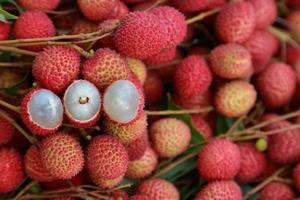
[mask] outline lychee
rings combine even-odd
[[[200,132],[203,137],[203,138],[208,139],[212,137],[213,136],[213,132],[212,129],[209,124],[204,117],[200,114],[193,114],[192,116],[191,114],[192,123],[194,127],[199,131],[197,132]]]
[[[78,127],[88,127],[92,126],[96,124],[100,116],[101,104],[101,97],[100,93],[97,88],[97,87],[88,81],[84,80],[76,80],[69,86],[65,92],[63,99],[64,106],[66,115],[71,123]]]
[[[135,74],[142,84],[146,81],[147,73],[146,65],[140,60],[132,58],[127,57],[126,60],[132,72]]]
[[[35,134],[42,135],[46,135],[54,132],[61,126],[63,119],[63,106],[61,101],[59,97],[49,90],[43,89],[34,89],[25,96],[22,101],[21,108],[21,114],[23,121],[28,128]]]
[[[56,93],[61,93],[78,77],[80,70],[80,56],[78,52],[74,49],[70,47],[66,46],[48,46],[41,52],[35,57],[34,63],[32,67],[32,71],[33,75],[38,82],[41,86],[52,91]]]
[[[50,200],[76,200],[74,198],[67,196],[60,196],[62,197],[57,197]]]
[[[187,98],[184,97],[186,96],[180,96],[175,94],[173,97],[174,102],[183,108],[188,109],[199,109],[207,107],[212,105],[212,92],[209,90],[207,90],[207,91],[203,93],[193,97]]]
[[[208,181],[219,180],[227,180],[231,179],[235,177],[239,171],[241,166],[241,156],[240,151],[237,145],[230,141],[226,139],[215,139],[208,143],[198,155],[198,167],[199,173],[201,177]]]
[[[17,0],[17,1],[19,5],[27,10],[39,10],[46,11],[55,10],[58,6],[60,2],[60,0],[50,0],[52,1],[46,0]]]
[[[122,175],[116,178],[110,179],[100,177],[92,176],[91,177],[92,181],[100,187],[106,189],[110,189],[115,187],[119,185],[123,179],[124,177],[124,175]]]
[[[115,5],[109,17],[109,18],[116,19],[122,19],[125,15],[129,13],[129,9],[125,3],[121,0],[115,0]]]
[[[118,190],[113,191],[111,194],[108,195],[111,197],[115,200],[117,200],[121,198],[123,200],[129,200],[129,196],[128,196],[127,192],[126,192],[123,190],[120,189]]]
[[[9,39],[10,31],[10,26],[9,22],[0,22],[0,40],[7,40]]]
[[[271,182],[263,188],[260,192],[260,199],[263,200],[271,200],[269,199],[276,200],[294,200],[295,198],[295,194],[290,186],[287,185],[283,183],[277,182]]]
[[[130,4],[135,4],[145,2],[148,0],[123,0],[125,3]]]
[[[43,165],[50,174],[56,178],[61,179],[70,179],[79,173],[83,169],[84,163],[84,157],[83,152],[81,148],[79,140],[76,136],[69,133],[62,132],[58,132],[51,135],[46,138],[42,141],[41,150],[41,158]]]
[[[292,33],[292,34],[297,41],[300,41],[300,11],[299,9],[297,10],[291,11],[287,17],[286,18],[286,19],[288,23],[288,25]]]
[[[293,179],[295,186],[299,192],[300,190],[300,165],[299,163],[294,167],[293,172]]]
[[[114,33],[112,33],[108,35],[107,36],[102,38],[98,40],[96,44],[101,48],[109,48],[114,50],[116,49],[114,41]],[[114,24],[116,24],[120,23],[120,21],[116,19],[109,19],[104,21],[100,23],[99,22],[98,29],[99,30],[107,29],[109,27],[114,26]]]
[[[210,0],[174,0],[172,1],[175,7],[184,12],[197,12],[202,11],[208,8]]]
[[[131,200],[151,200],[150,197],[149,197],[145,195],[133,195],[135,196],[131,196],[130,199]]]
[[[294,66],[296,63],[300,61],[300,48],[294,47],[291,45],[287,45],[286,54],[287,58],[287,62],[289,65]]]
[[[170,47],[172,48],[162,50],[159,54],[155,55],[150,57],[145,60],[145,63],[149,65],[159,65],[168,63],[170,61],[175,58],[177,52],[177,48],[175,47]]]
[[[228,117],[238,117],[244,114],[248,113],[255,104],[257,96],[257,93],[253,85],[249,83],[242,81],[233,81],[228,83],[227,83],[219,88],[215,96],[215,102],[216,110],[221,114]]]
[[[76,21],[76,22],[72,27],[71,34],[73,35],[80,34],[91,33],[97,31],[98,25],[90,21],[84,19],[80,19]],[[86,49],[89,45],[89,43],[80,43],[76,45],[78,45],[83,48]]]
[[[90,20],[94,21],[98,21],[108,19],[115,5],[115,1],[107,0],[100,0],[102,1],[96,0],[77,0],[77,3],[80,10],[84,16]]]
[[[14,126],[6,119],[4,117],[0,116],[0,146],[3,145],[4,145],[10,142],[15,134],[16,131]]]
[[[147,105],[153,105],[157,103],[162,98],[164,91],[163,84],[162,80],[159,75],[155,72],[150,71],[147,76],[146,79],[145,84],[144,82],[143,88],[145,96],[145,100]]]
[[[148,140],[148,136],[146,132],[145,132],[134,141],[128,144],[125,144],[126,149],[128,153],[129,159],[131,161],[140,159],[145,153],[147,148],[149,144]]]

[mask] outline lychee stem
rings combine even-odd
[[[200,14],[193,17],[187,20],[186,21],[187,24],[191,24],[202,20],[207,17],[215,14],[219,12],[220,10],[221,12],[221,8],[217,8],[201,13]]]
[[[205,108],[199,109],[183,110],[171,110],[155,111],[149,111],[147,110],[145,111],[147,115],[172,115],[189,114],[206,113],[212,111],[213,109],[213,107],[207,107]]]
[[[148,65],[147,70],[153,70],[160,69],[166,67],[175,65],[180,63],[181,60],[177,59],[175,60],[173,60],[166,64],[159,65],[155,65],[149,66]]]
[[[85,104],[89,102],[89,98],[87,97],[80,97],[79,100],[80,105],[81,104]]]
[[[37,56],[39,54],[36,52],[30,51],[21,49],[14,47],[4,46],[0,46],[0,50],[3,51],[5,51],[17,53],[25,55],[33,56]]]
[[[14,199],[18,199],[25,193],[34,185],[39,182],[36,181],[32,181],[24,187],[14,198]]]
[[[30,62],[0,62],[0,67],[15,67],[20,68],[26,66],[30,66],[33,64]]]
[[[237,119],[234,123],[228,130],[225,135],[234,135],[235,133],[235,131],[237,128],[241,123],[247,116],[248,115],[243,115]]]
[[[269,27],[268,30],[270,33],[274,35],[282,41],[283,41],[297,48],[300,48],[300,47],[299,43],[292,38],[289,33],[285,31],[275,27]]]
[[[2,105],[2,106],[11,110],[15,112],[20,113],[21,111],[20,112],[20,107],[19,106],[15,106],[0,99],[0,105]]]
[[[148,8],[144,11],[147,11],[151,10],[156,7],[160,4],[166,1],[167,0],[155,0],[157,1],[152,4],[154,5],[152,5]]]

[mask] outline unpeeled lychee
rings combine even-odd
[[[1,116],[0,117],[0,145],[3,145],[9,143],[15,134],[15,130],[16,131],[14,127],[8,120]]]
[[[204,10],[208,8],[210,0],[174,0],[172,1],[175,7],[184,12],[196,12]]]
[[[198,130],[205,139],[208,139],[212,137],[213,135],[213,133],[212,129],[209,124],[204,117],[200,114],[193,114],[192,116],[191,114],[192,123],[194,127]]]
[[[7,22],[0,22],[0,40],[7,40],[9,39],[10,31],[10,24]]]
[[[293,66],[298,62],[300,61],[300,49],[296,47],[290,46],[292,45],[287,45],[286,56],[287,54],[287,63],[292,66]]]
[[[100,178],[94,179],[95,177],[93,176],[91,177],[92,181],[100,187],[104,189],[110,189],[119,185],[123,179],[124,177],[124,175],[122,175],[116,178],[110,179],[104,178]]]
[[[121,198],[123,200],[129,200],[129,196],[128,196],[127,192],[124,191],[124,190],[118,189],[120,190],[116,190],[112,192],[113,193],[108,195],[113,198],[115,200],[117,200]]]
[[[162,98],[164,90],[163,85],[163,83],[161,77],[155,72],[148,72],[148,73],[147,77],[143,86],[143,90],[144,90],[146,104],[151,105],[155,104],[156,103]]]
[[[84,16],[90,20],[94,21],[98,21],[103,20],[109,18],[110,15],[115,5],[115,1],[109,0],[100,0],[102,1],[96,0],[77,0],[77,3],[81,12],[82,12]]]
[[[198,155],[198,168],[200,176],[209,181],[218,180],[227,180],[231,179],[235,177],[239,171],[241,166],[241,156],[240,151],[237,145],[230,141],[226,139],[215,139],[208,143]]]
[[[148,148],[149,143],[148,139],[148,135],[147,132],[145,132],[134,141],[128,144],[125,144],[125,145],[129,158],[130,161],[137,160],[141,158],[145,153],[147,148]]]
[[[146,59],[145,62],[146,64],[151,65],[160,65],[168,63],[170,61],[175,58],[177,52],[177,48],[176,47],[172,47],[168,49],[164,49],[159,53]]]
[[[66,46],[48,46],[41,52],[36,57],[32,68],[32,72],[35,78],[41,86],[52,91],[56,93],[61,93],[78,77],[80,70],[80,56],[78,52],[73,48]]]
[[[142,84],[146,81],[147,73],[146,65],[140,60],[132,58],[127,57],[126,60],[132,72],[135,74]]]
[[[294,200],[295,198],[295,194],[290,186],[287,185],[283,183],[277,182],[271,182],[263,188],[260,192],[260,199],[263,200]]]
[[[17,1],[19,5],[27,10],[34,10],[34,9],[46,11],[53,10],[55,10],[58,6],[60,2],[60,0],[50,0],[52,1],[46,0],[17,0]]]
[[[297,10],[298,9],[295,10],[290,12],[288,16],[286,18],[287,21],[290,29],[291,30],[293,35],[297,41],[300,41],[300,11],[299,9]]]
[[[133,195],[135,196],[131,196],[130,199],[131,200],[150,200],[150,197],[149,197],[145,195]]]
[[[300,165],[299,163],[294,167],[293,172],[293,179],[295,186],[299,192],[300,190]]]
[[[129,13],[129,9],[125,3],[121,0],[115,0],[115,5],[109,17],[109,18],[116,19],[122,19],[125,15]]]
[[[212,105],[212,92],[209,90],[207,90],[207,91],[194,97],[186,98],[184,96],[180,96],[175,94],[173,97],[174,102],[180,106],[181,107],[187,109],[199,109],[207,107]]]

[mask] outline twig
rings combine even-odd
[[[172,115],[189,114],[206,113],[212,111],[213,109],[213,107],[208,107],[206,108],[199,109],[183,110],[171,110],[155,111],[149,111],[147,110],[145,111],[147,115]]]
[[[225,135],[229,135],[234,134],[234,132],[240,124],[247,116],[248,115],[241,115],[243,116],[239,117],[229,129],[226,133]]]
[[[180,63],[180,62],[179,58],[178,60],[173,60],[166,64],[158,65],[153,65],[146,68],[149,70],[153,70],[160,69],[166,67],[175,65]]]
[[[34,185],[38,182],[36,181],[32,181],[22,189],[14,198],[14,200],[18,200],[19,198],[20,197],[25,193]]]
[[[13,111],[18,113],[22,112],[20,110],[20,107],[19,106],[15,106],[0,99],[0,105]]]
[[[25,50],[14,47],[4,46],[0,46],[0,50],[3,51],[13,52],[25,55],[34,56],[38,55],[38,53],[36,52]]]
[[[25,66],[30,66],[33,64],[30,62],[0,62],[0,67],[20,67],[18,68]]]
[[[191,18],[187,20],[186,21],[187,24],[191,24],[196,22],[199,21],[200,21],[207,17],[215,14],[219,12],[220,10],[221,12],[221,8],[216,8],[211,10],[210,10],[206,12],[201,13],[198,15]]]

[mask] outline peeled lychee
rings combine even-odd
[[[45,11],[55,10],[58,6],[60,2],[60,0],[17,0],[17,1],[19,5],[27,10],[35,10],[33,9]]]
[[[144,181],[138,186],[137,191],[138,194],[141,194],[149,196],[151,200],[159,200],[166,199],[179,200],[179,193],[177,189],[172,183],[167,181],[163,179],[156,178],[152,178]]]
[[[164,90],[163,85],[162,79],[160,77],[156,72],[153,72],[149,71],[146,80],[143,86],[145,96],[145,100],[147,105],[151,105],[155,104],[162,98]]]
[[[192,123],[195,128],[202,134],[203,138],[208,139],[212,137],[213,136],[213,132],[212,129],[204,117],[200,114],[193,114],[192,116],[191,114]]]
[[[129,159],[131,161],[140,159],[145,153],[147,148],[148,148],[149,143],[148,140],[148,136],[146,132],[145,132],[134,141],[128,144],[125,144],[126,149],[128,153]]]
[[[83,169],[84,163],[84,157],[83,152],[81,148],[79,140],[76,136],[69,133],[59,132],[51,135],[46,138],[42,141],[41,150],[41,158],[43,165],[50,174],[56,178],[61,179],[70,179],[79,173]]]
[[[43,89],[35,89],[30,92],[23,98],[21,106],[21,114],[23,121],[28,128],[35,134],[42,135],[46,135],[54,132],[61,126],[63,119],[63,106],[61,101],[59,97],[49,90]]]
[[[3,145],[9,143],[15,134],[15,127],[6,119],[1,116],[0,117],[0,145]]]
[[[142,84],[146,81],[147,73],[146,65],[140,60],[132,58],[127,57],[126,60],[132,72],[135,74]]]
[[[22,160],[21,156],[15,149],[6,147],[1,147],[0,150],[0,172],[1,170],[0,177],[0,193],[5,193],[10,192],[17,188],[22,181],[24,177],[24,173]]]
[[[198,193],[195,199],[196,200],[242,200],[242,193],[240,188],[238,184],[233,181],[215,181],[209,183]]]
[[[160,157],[172,157],[176,156],[180,154],[186,150],[190,142],[191,138],[191,133],[189,127],[183,122],[177,119],[173,118],[164,118],[157,121],[151,125],[150,130],[150,136],[152,144],[154,149]]]
[[[244,114],[248,113],[255,104],[257,96],[257,93],[253,85],[249,83],[242,81],[234,81],[227,83],[219,88],[215,96],[215,102],[216,110],[221,114],[228,117],[238,117]]]
[[[94,21],[98,21],[108,19],[115,5],[115,1],[109,0],[100,0],[102,1],[96,0],[77,0],[77,3],[80,10],[87,19]]]
[[[277,182],[271,182],[263,188],[260,192],[260,200],[294,200],[295,198],[295,194],[290,186],[287,185],[283,183]]]
[[[293,96],[296,90],[297,82],[295,73],[292,68],[288,65],[284,63],[278,62],[269,65],[263,72],[258,75],[256,82],[256,87],[263,100],[266,107],[271,108],[277,108],[287,104]]]
[[[231,179],[235,177],[239,171],[241,166],[241,156],[240,151],[237,145],[230,141],[226,139],[215,139],[208,143],[198,155],[198,168],[200,176],[206,180],[210,181],[217,180],[227,180]]]
[[[48,46],[41,52],[36,57],[33,64],[32,68],[32,72],[35,78],[39,84],[43,87],[52,91],[56,93],[61,93],[78,77],[80,70],[80,56],[78,52],[73,48],[66,46]]]
[[[0,40],[7,40],[9,39],[10,31],[10,26],[9,22],[0,22]]]

